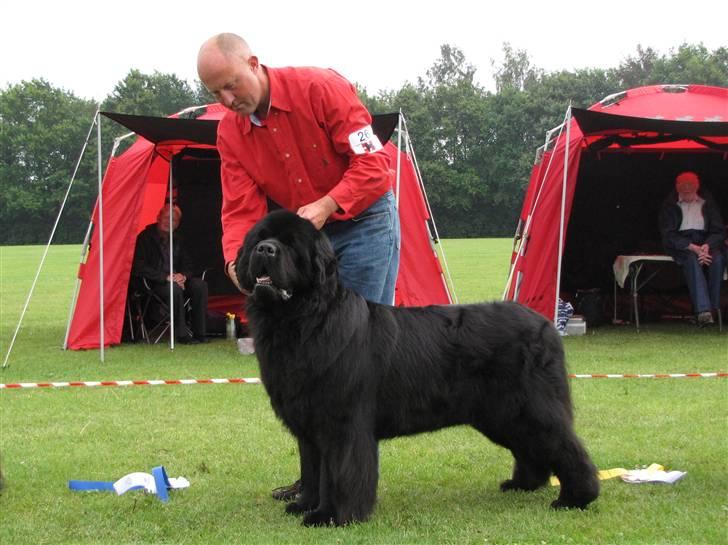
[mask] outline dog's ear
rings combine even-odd
[[[316,275],[318,283],[322,286],[324,286],[333,279],[336,280],[337,263],[333,248],[327,237],[323,234],[319,232],[314,245],[314,254],[313,259],[314,271]]]
[[[235,262],[236,274],[239,283],[241,287],[247,290],[252,290],[254,286],[254,282],[249,273],[249,261],[253,250],[260,238],[259,232],[260,228],[257,223],[247,234],[242,245],[239,249]]]

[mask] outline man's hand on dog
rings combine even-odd
[[[249,296],[251,293],[241,287],[238,281],[235,265],[235,261],[232,261],[227,264],[226,269],[226,273],[232,282],[239,291],[247,296]]]
[[[296,213],[299,216],[310,221],[315,226],[317,230],[320,230],[326,222],[330,215],[337,211],[339,207],[335,200],[326,194],[325,196],[317,200],[298,209]]]

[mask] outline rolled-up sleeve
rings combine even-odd
[[[331,77],[325,79],[311,92],[317,117],[324,121],[336,152],[347,157],[350,165],[341,179],[328,193],[337,203],[342,211],[332,216],[336,219],[349,219],[364,210],[391,188],[391,180],[389,170],[389,158],[382,146],[387,142],[376,142],[375,150],[369,151],[361,148],[355,149],[351,141],[362,129],[371,128],[371,116],[356,94],[354,86],[334,71],[330,71]]]

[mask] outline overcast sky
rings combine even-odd
[[[476,0],[417,1],[285,0],[186,2],[122,0],[117,2],[12,0],[4,3],[0,33],[0,86],[40,77],[81,97],[102,100],[133,67],[147,73],[157,71],[174,74],[193,83],[196,76],[196,54],[201,43],[211,35],[228,30],[244,36],[263,63],[271,66],[308,65],[335,68],[350,80],[364,85],[371,94],[384,89],[399,89],[405,81],[415,82],[439,56],[440,46],[446,43],[462,49],[468,62],[476,66],[478,83],[493,88],[491,59],[502,60],[502,43],[508,41],[514,49],[526,49],[536,67],[549,71],[590,67],[605,68],[617,66],[626,56],[635,54],[638,43],[665,54],[682,42],[701,43],[711,50],[728,45],[728,0],[678,2],[671,0],[592,1],[550,0],[480,2]]]

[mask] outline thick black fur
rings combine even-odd
[[[536,313],[515,303],[397,308],[371,303],[339,284],[335,257],[329,240],[308,221],[284,210],[268,214],[250,231],[237,257],[237,275],[242,286],[252,292],[246,307],[265,387],[275,412],[298,440],[301,459],[302,494],[286,508],[288,512],[305,513],[304,525],[345,524],[368,519],[375,505],[378,474],[378,440],[468,424],[513,453],[515,461],[512,478],[501,483],[501,490],[533,490],[545,485],[552,472],[561,480],[560,494],[552,508],[583,508],[598,496],[599,490],[596,469],[573,430],[572,409],[561,340],[552,324]]]

